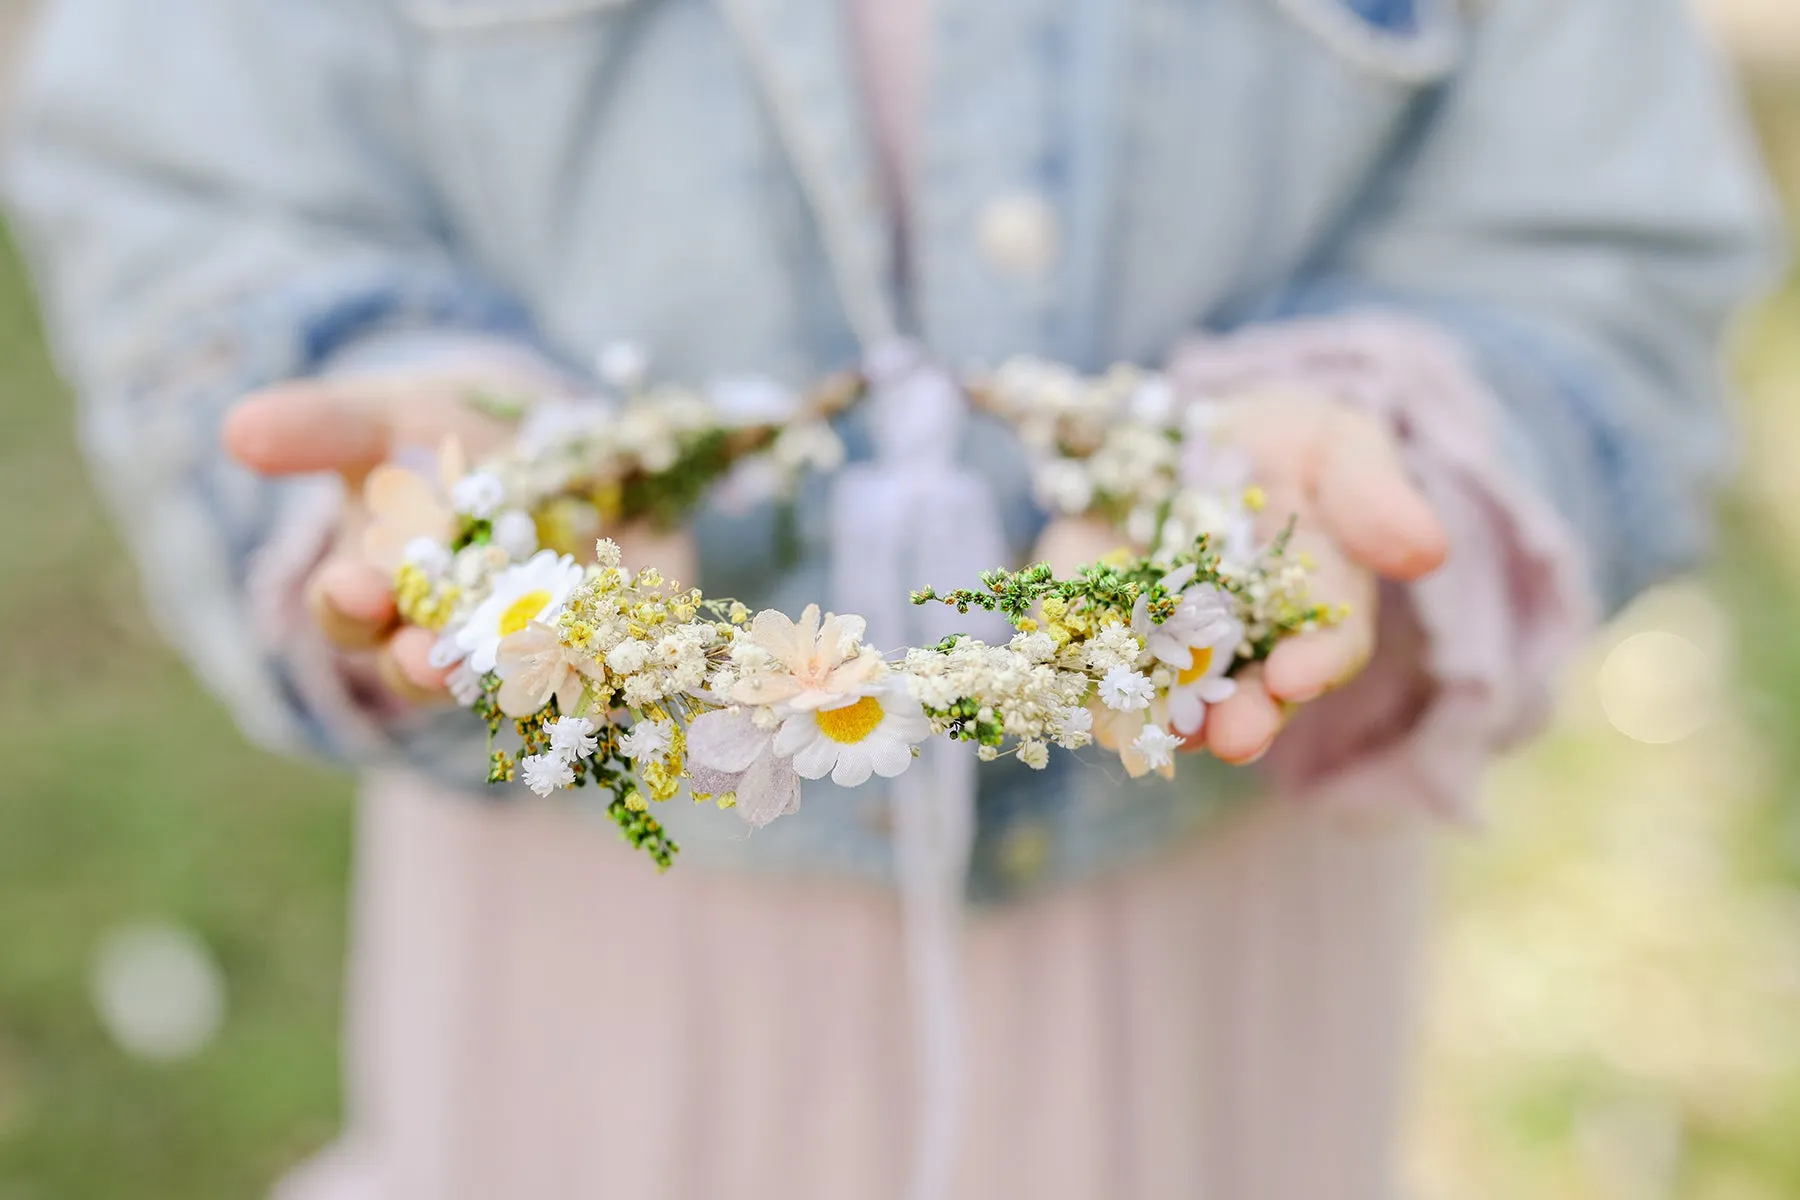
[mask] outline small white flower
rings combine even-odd
[[[539,548],[536,525],[528,514],[515,508],[500,513],[493,521],[492,540],[515,562],[522,562],[530,558]]]
[[[648,355],[645,349],[637,343],[625,340],[615,340],[603,346],[596,357],[596,369],[601,379],[610,386],[621,391],[633,391],[643,380],[648,368]]]
[[[1013,650],[1031,664],[1040,664],[1050,661],[1055,655],[1057,646],[1054,640],[1048,633],[1038,631],[1030,633],[1020,633],[1015,635],[1010,644]]]
[[[1126,535],[1133,542],[1147,546],[1156,540],[1159,520],[1159,508],[1140,504],[1129,512],[1125,526]]]
[[[620,749],[628,757],[636,761],[643,762],[659,758],[665,754],[673,742],[673,723],[667,720],[649,720],[636,723],[630,732],[620,739]]]
[[[517,451],[528,458],[534,459],[565,450],[580,441],[598,436],[609,422],[613,414],[608,404],[594,400],[575,402],[545,399],[531,408],[519,425],[515,442]]]
[[[459,588],[471,591],[484,590],[490,577],[507,566],[508,561],[503,551],[491,544],[469,544],[455,554],[450,571],[450,580]]]
[[[498,477],[488,472],[477,472],[468,475],[457,481],[452,490],[452,503],[457,512],[479,520],[486,520],[496,512],[505,499],[504,485]]]
[[[1060,735],[1083,734],[1091,734],[1093,727],[1093,713],[1085,707],[1078,706],[1069,708],[1056,717],[1056,729]]]
[[[1155,694],[1154,684],[1146,675],[1120,664],[1109,669],[1099,685],[1099,695],[1108,708],[1127,712],[1143,710],[1148,707]]]
[[[976,754],[979,762],[992,762],[998,760],[998,750],[995,746],[983,744],[976,747]]]
[[[834,430],[826,422],[814,420],[791,425],[780,433],[771,451],[772,460],[784,471],[792,475],[807,470],[824,473],[833,472],[843,464],[846,454],[844,445]]]
[[[1167,427],[1172,424],[1176,408],[1176,391],[1166,376],[1152,375],[1145,378],[1132,394],[1130,405],[1130,414],[1133,420],[1158,427]]]
[[[574,779],[574,771],[571,763],[554,753],[526,756],[519,762],[522,781],[540,797],[546,797],[554,790],[570,786]]]
[[[1082,646],[1081,653],[1086,664],[1091,670],[1103,674],[1116,666],[1134,666],[1144,649],[1143,642],[1124,624],[1113,624],[1107,626]]]
[[[606,663],[609,669],[618,675],[627,676],[643,669],[648,659],[650,651],[649,644],[633,639],[622,642],[607,654]]]
[[[1018,747],[1018,758],[1023,764],[1034,770],[1042,770],[1048,767],[1049,759],[1048,745],[1040,741],[1026,741]]]
[[[1152,770],[1160,770],[1172,765],[1174,752],[1182,743],[1182,739],[1159,726],[1147,725],[1131,745],[1142,756],[1145,766]]]
[[[416,568],[434,582],[440,579],[449,571],[452,561],[452,555],[447,547],[431,537],[416,537],[407,542],[402,552],[402,563]]]
[[[1042,465],[1036,472],[1035,489],[1039,502],[1053,511],[1067,515],[1079,515],[1087,512],[1093,501],[1094,485],[1087,468],[1080,462],[1067,459],[1055,459]]]
[[[546,723],[544,727],[550,734],[551,753],[570,761],[577,760],[593,753],[597,746],[597,740],[593,735],[596,729],[594,722],[587,717],[573,716],[562,716]]]

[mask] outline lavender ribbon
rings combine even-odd
[[[1007,552],[997,501],[983,479],[960,464],[957,457],[968,415],[967,398],[952,376],[928,360],[916,343],[896,341],[874,347],[866,357],[873,460],[844,468],[833,491],[833,594],[836,611],[865,616],[871,643],[887,647],[933,644],[954,631],[1001,642],[1011,633],[1004,619],[984,613],[959,614],[942,606],[914,607],[909,592],[927,584],[946,588],[971,585],[981,572],[1005,564]],[[910,1200],[936,1200],[949,1194],[967,1105],[966,1025],[960,945],[964,892],[975,833],[976,760],[968,748],[933,738],[912,768],[892,782],[897,856],[919,1078],[917,1137],[909,1193]]]

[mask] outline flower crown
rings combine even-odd
[[[1290,636],[1334,622],[1339,614],[1308,600],[1306,565],[1288,551],[1288,529],[1262,543],[1253,530],[1264,500],[1241,461],[1216,436],[1213,408],[1179,404],[1166,377],[1125,365],[1091,378],[1054,363],[1022,358],[960,383],[974,406],[1013,425],[1031,455],[1038,500],[1053,513],[1104,517],[1136,545],[1060,578],[1045,564],[983,573],[975,589],[914,591],[910,600],[998,614],[1014,631],[1003,645],[960,635],[887,654],[868,644],[864,619],[807,606],[798,618],[704,595],[651,569],[627,570],[609,533],[635,522],[677,526],[716,483],[738,494],[779,495],[808,471],[832,471],[845,456],[830,422],[864,394],[861,376],[836,376],[799,401],[773,384],[743,380],[702,391],[642,384],[642,358],[614,353],[609,374],[618,397],[599,403],[479,401],[523,418],[513,447],[470,471],[452,446],[441,453],[436,479],[390,464],[368,479],[368,557],[392,571],[402,621],[438,632],[433,664],[449,669],[452,694],[488,726],[490,784],[520,780],[540,796],[579,786],[599,787],[624,838],[666,869],[679,850],[649,807],[682,794],[732,808],[757,828],[799,808],[801,780],[829,778],[846,788],[906,772],[928,738],[970,742],[983,762],[1006,754],[1042,770],[1053,752],[1095,745],[1118,756],[1129,775],[1174,775],[1175,751],[1201,730],[1207,708],[1234,694],[1234,674]],[[517,745],[495,745],[509,725]]]

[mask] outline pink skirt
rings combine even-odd
[[[362,807],[349,1003],[348,1126],[342,1142],[280,1185],[278,1200],[880,1200],[901,1195],[910,1151],[912,1053],[898,909],[891,894],[851,883],[758,880],[680,868],[660,878],[597,826],[547,807],[486,808],[449,801],[409,777],[372,779]],[[972,918],[965,945],[973,1078],[957,1194],[967,1199],[1389,1200],[1422,909],[1425,837],[1416,826],[1351,831],[1291,804],[1262,802],[1136,871]]]

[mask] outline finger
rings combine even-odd
[[[403,374],[289,382],[250,394],[227,416],[222,436],[232,456],[263,474],[280,475],[331,470],[341,472],[353,483],[390,456],[394,447],[411,444],[435,450],[448,437],[477,454],[500,444],[510,435],[512,424],[468,404],[473,391],[507,389],[505,380],[461,375],[452,377]]]
[[[1358,413],[1345,413],[1320,463],[1313,493],[1320,521],[1351,560],[1389,578],[1405,581],[1417,579],[1440,567],[1448,555],[1447,534],[1432,507],[1410,479],[1390,435],[1375,420]]]
[[[1277,701],[1293,703],[1309,701],[1354,676],[1365,665],[1373,650],[1378,593],[1374,576],[1345,557],[1341,550],[1328,540],[1302,531],[1296,538],[1297,547],[1313,566],[1307,585],[1310,599],[1337,612],[1336,623],[1282,642],[1264,663],[1263,683]]]
[[[387,458],[391,444],[390,427],[378,409],[352,401],[332,389],[309,381],[272,387],[246,397],[227,416],[223,429],[224,446],[237,461],[266,476],[333,471],[358,479]]]
[[[1228,763],[1243,764],[1255,761],[1267,750],[1280,730],[1284,719],[1283,711],[1264,686],[1260,669],[1252,666],[1238,676],[1238,688],[1234,696],[1208,709],[1204,730],[1207,747],[1215,756]]]
[[[382,649],[378,657],[381,678],[388,688],[401,698],[413,703],[439,703],[447,697],[446,681],[450,670],[431,666],[430,653],[438,637],[429,630],[414,626],[399,629]]]
[[[1083,567],[1101,560],[1126,543],[1125,539],[1110,523],[1095,517],[1058,517],[1050,522],[1040,536],[1033,553],[1033,561],[1048,563],[1059,577],[1071,576]]]
[[[1326,447],[1335,403],[1314,392],[1276,387],[1249,391],[1226,405],[1218,425],[1219,440],[1242,451],[1254,466],[1255,481],[1268,494],[1272,507],[1298,508],[1308,482],[1316,475],[1317,464]]]
[[[1282,643],[1270,655],[1264,666],[1263,685],[1275,700],[1286,703],[1306,703],[1349,681],[1368,663],[1372,650],[1372,616],[1353,613],[1338,626],[1309,633]]]
[[[366,649],[379,644],[397,618],[393,595],[387,578],[377,569],[352,559],[340,558],[327,561],[309,579],[307,591],[308,607],[316,623],[332,643],[342,649]]]

